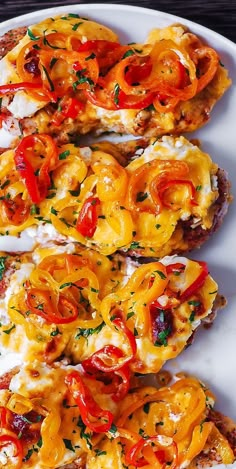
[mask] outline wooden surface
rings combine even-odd
[[[145,0],[127,1],[125,0],[109,2],[104,0],[97,1],[61,0],[57,1],[21,0],[0,0],[0,22],[16,16],[40,9],[65,5],[84,3],[117,3],[115,4],[123,3],[155,9],[183,17],[203,25],[215,31],[236,42],[236,0],[157,0]]]

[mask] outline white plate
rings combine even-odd
[[[220,313],[212,328],[208,332],[204,330],[197,334],[194,344],[172,363],[172,370],[177,371],[183,370],[194,374],[207,383],[216,394],[218,398],[217,408],[236,420],[236,400],[235,396],[236,382],[236,369],[235,365],[236,349],[236,247],[235,243],[236,225],[236,203],[231,206],[223,226],[201,250],[191,256],[196,258],[206,260],[209,264],[211,272],[220,285],[220,290],[228,299],[228,306]],[[122,5],[92,4],[47,9],[22,16],[0,24],[0,35],[8,30],[20,26],[33,24],[47,17],[65,12],[78,13],[82,16],[87,16],[96,21],[103,23],[116,31],[123,42],[142,41],[146,38],[148,32],[155,27],[163,27],[178,22],[186,25],[206,42],[217,50],[221,56],[221,60],[229,70],[232,79],[236,74],[236,45],[218,34],[203,27],[181,18],[152,10]],[[236,84],[234,83],[231,88],[216,106],[212,114],[211,122],[190,137],[196,136],[202,140],[203,149],[211,154],[212,158],[230,174],[232,181],[232,189],[235,194],[236,182],[236,120],[235,116],[236,104]]]

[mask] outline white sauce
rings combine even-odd
[[[0,60],[0,85],[4,85],[10,81],[12,73],[12,67],[9,63],[9,62],[6,58],[2,58],[4,59]]]
[[[11,103],[7,107],[14,117],[22,119],[22,118],[29,117],[35,114],[38,110],[42,108],[45,104],[43,101],[37,101],[30,97],[23,91],[18,91],[15,95]]]
[[[6,127],[4,122],[3,120],[2,126],[0,129],[0,147],[3,148],[9,148],[15,140],[16,136],[12,134],[12,132],[7,128]]]
[[[11,352],[13,353],[8,353],[10,352],[5,350],[7,349],[3,349],[1,350],[0,363],[0,375],[2,375],[12,369],[18,366],[22,365],[23,361],[23,354],[17,353]]]

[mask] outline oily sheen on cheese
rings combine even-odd
[[[63,354],[77,364],[82,362],[111,344],[119,348],[126,361],[130,361],[131,347],[135,358],[129,363],[132,370],[141,373],[158,372],[166,361],[178,355],[186,346],[194,331],[213,311],[218,288],[216,283],[200,263],[180,257],[166,257],[160,262],[153,262],[140,266],[132,261],[119,256],[109,259],[97,253],[85,250],[75,249],[73,253],[68,254],[56,246],[50,249],[38,249],[33,256],[29,254],[12,260],[12,264],[16,270],[10,275],[9,284],[5,292],[5,297],[1,302],[1,315],[0,342],[3,356],[10,352],[19,353],[19,359],[30,361],[36,359],[50,364]],[[77,313],[68,324],[64,318],[75,314],[75,303]],[[204,273],[204,281],[198,282]],[[119,323],[112,322],[116,317]]]
[[[144,44],[138,44],[122,46],[121,53],[110,63],[112,43],[119,45],[120,41],[116,33],[104,26],[73,14],[66,14],[43,20],[38,24],[30,26],[27,33],[13,49],[9,51],[0,61],[0,85],[16,84],[22,82],[34,82],[40,74],[37,59],[37,51],[40,51],[39,40],[43,40],[43,47],[48,52],[57,54],[59,49],[66,53],[67,62],[72,59],[74,79],[64,93],[68,98],[75,97],[82,105],[76,116],[66,115],[59,125],[54,119],[55,108],[60,111],[62,94],[49,97],[44,95],[38,96],[29,89],[3,92],[3,108],[15,119],[14,132],[9,120],[4,118],[0,132],[2,147],[15,146],[21,136],[39,132],[49,133],[62,143],[69,142],[77,136],[93,131],[98,134],[105,132],[116,132],[149,137],[172,133],[179,134],[197,129],[209,120],[209,112],[231,84],[226,70],[222,66],[216,51],[205,46],[201,40],[181,25],[174,25],[151,32]],[[107,42],[107,48],[101,58],[108,56],[108,62],[105,71],[101,68],[99,75],[103,81],[104,75],[108,74],[111,66],[116,70],[117,63],[136,53],[138,60],[149,53],[155,47],[161,48],[164,40],[167,47],[167,67],[164,60],[164,67],[167,77],[167,89],[169,84],[177,87],[170,97],[180,94],[181,100],[174,106],[162,106],[160,97],[158,106],[153,105],[152,98],[145,102],[149,90],[141,90],[145,99],[139,106],[130,107],[130,102],[122,104],[116,94],[117,85],[123,90],[121,81],[110,79],[108,86],[109,96],[101,101],[95,91],[98,76],[94,82],[86,68],[90,59],[96,58],[97,50],[97,41]],[[49,78],[47,86],[53,92],[57,81],[68,77],[68,71],[63,59],[58,69],[54,67],[58,59],[57,55],[45,70],[41,66],[41,77],[45,82],[45,75]],[[205,64],[202,68],[202,61],[215,71],[207,79],[205,85],[200,81],[193,94],[181,94],[181,90],[186,88],[186,80],[185,73],[198,80],[196,69],[200,70],[200,77],[206,73]],[[78,77],[76,65],[78,60],[73,64],[73,53],[79,49],[73,41],[89,45],[86,66]],[[23,68],[23,75],[28,71],[26,78],[22,79],[18,66],[18,57],[28,44],[33,50],[24,58],[26,62]],[[178,73],[175,81],[169,81],[168,70],[168,57],[173,54],[173,50],[177,51],[172,72]],[[50,43],[52,35],[63,35],[62,45],[56,46]],[[85,81],[89,85],[85,88],[93,94],[92,100],[83,95]],[[177,56],[180,63],[181,74],[175,66]],[[136,84],[130,93],[136,97],[137,93],[135,89]],[[98,90],[104,86],[98,81]],[[159,95],[159,89],[155,89],[155,96]],[[157,64],[157,74],[162,67]],[[162,60],[157,52],[156,60]],[[79,84],[75,85],[79,77]],[[33,61],[29,60],[32,55]]]
[[[16,30],[18,43],[14,48],[5,35],[0,64],[0,148],[8,148],[0,157],[0,248],[9,252],[0,252],[0,469],[123,469],[194,469],[213,464],[233,464],[236,455],[235,424],[214,411],[215,397],[209,389],[196,378],[180,374],[172,378],[162,367],[191,344],[196,330],[201,324],[213,322],[218,308],[226,304],[205,262],[188,259],[180,255],[204,242],[221,223],[231,199],[227,176],[198,145],[179,135],[197,129],[209,119],[211,109],[232,83],[217,52],[179,24],[151,31],[145,43],[122,45],[117,34],[107,27],[75,14],[66,13],[59,16],[48,18],[33,26]],[[78,136],[92,132],[97,134],[114,131],[152,138],[119,143],[99,142],[86,147],[77,146]],[[162,387],[144,386],[150,373]],[[139,264],[133,257],[143,257]]]
[[[117,36],[113,31],[106,27],[97,23],[84,18],[73,17],[73,15],[65,15],[62,17],[48,18],[39,23],[29,27],[29,33],[25,35],[13,49],[7,53],[5,57],[0,60],[0,85],[3,85],[7,83],[19,83],[20,81],[15,65],[19,53],[24,46],[30,42],[30,36],[36,37],[51,34],[56,31],[54,30],[61,31],[65,34],[69,34],[74,29],[74,36],[83,43],[90,40],[98,40],[117,41]],[[45,106],[45,102],[35,99],[24,91],[18,91],[11,102],[7,107],[13,116],[20,119],[31,116],[37,112],[40,109]],[[75,27],[79,24],[79,27]]]
[[[205,231],[210,230],[214,220],[214,205],[219,197],[217,165],[211,161],[210,156],[182,137],[163,137],[162,139],[151,141],[147,147],[142,149],[137,143],[137,152],[124,168],[118,161],[123,161],[122,150],[109,143],[93,145],[89,148],[79,148],[71,144],[56,148],[57,159],[53,169],[49,173],[53,184],[48,188],[45,199],[38,204],[33,204],[26,181],[20,177],[15,160],[17,150],[10,150],[2,156],[0,166],[1,194],[3,202],[0,213],[2,235],[19,235],[23,232],[33,238],[36,243],[44,244],[53,239],[59,243],[76,241],[105,255],[109,255],[120,249],[124,251],[135,250],[142,256],[157,257],[189,250],[188,241],[184,239],[184,230],[181,223],[190,220],[190,231],[199,226]],[[80,231],[80,218],[86,206],[89,211],[94,200],[97,205],[94,210],[97,217],[92,234],[85,235]],[[12,212],[12,205],[17,209],[16,214]],[[39,158],[38,169],[43,160]]]
[[[198,457],[204,451],[210,458],[218,463],[231,464],[234,460],[234,454],[227,439],[213,422],[215,397],[205,385],[191,376],[177,376],[175,383],[159,388],[152,386],[139,387],[137,379],[132,393],[128,394],[120,404],[114,402],[108,386],[102,382],[97,381],[85,374],[81,366],[74,367],[70,365],[57,362],[52,367],[35,361],[26,363],[12,378],[8,389],[0,391],[1,402],[7,413],[13,436],[21,435],[20,442],[23,459],[21,467],[25,469],[44,469],[68,466],[68,467],[107,468],[112,464],[117,468],[128,462],[131,448],[137,444],[148,445],[167,453],[166,457],[172,456],[173,461],[178,461],[178,467],[197,466]],[[111,416],[113,422],[111,429],[104,434],[95,433],[83,424],[80,409],[67,384],[71,374],[81,380],[84,385],[89,387],[94,404]],[[6,461],[14,462],[14,456],[7,445],[4,453],[0,451],[1,462],[4,468]],[[137,467],[135,463],[138,458],[133,458],[131,467]],[[152,453],[150,452],[144,458],[151,457]]]

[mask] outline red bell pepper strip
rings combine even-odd
[[[172,296],[178,299],[182,302],[186,301],[189,297],[195,294],[199,288],[203,285],[208,274],[208,268],[206,262],[197,262],[201,265],[202,269],[199,275],[195,281],[184,291],[179,295],[172,292]],[[185,270],[186,266],[182,263],[175,263],[166,266],[167,275],[173,274],[173,275],[177,274],[181,274]],[[158,299],[151,304],[151,307],[158,308],[162,310],[167,310],[171,307],[171,303],[168,301],[166,305],[163,305],[159,303]],[[150,279],[149,287],[151,287],[154,280],[154,277]]]
[[[41,134],[41,135],[34,134],[24,137],[16,149],[14,157],[16,168],[25,183],[32,202],[37,204],[44,200],[47,195],[51,183],[49,171],[53,169],[58,156],[56,145],[52,138],[48,135]],[[34,149],[38,143],[44,147],[45,157],[37,175],[36,177],[32,162],[35,156]]]
[[[96,230],[97,226],[98,217],[97,208],[100,204],[100,202],[99,198],[95,197],[88,197],[90,198],[86,199],[82,207],[78,217],[76,225],[76,229],[82,236],[90,238],[93,236]]]
[[[130,448],[125,457],[126,464],[138,467],[142,467],[148,464],[148,462],[145,457],[139,456],[143,449],[147,446],[151,446],[155,456],[159,461],[162,465],[163,468],[169,467],[172,469],[176,468],[178,456],[178,451],[177,446],[173,439],[162,435],[157,435],[145,439],[142,438],[135,444]],[[171,463],[167,461],[167,457],[164,449],[171,449]],[[162,448],[154,451],[155,445],[157,448]],[[170,456],[168,453],[168,460]]]
[[[64,97],[59,103],[59,107],[53,115],[52,117],[52,121],[51,121],[54,125],[59,126],[66,118],[70,118],[75,119],[78,115],[79,112],[84,109],[84,103],[83,103],[75,98],[69,97]]]
[[[89,358],[83,361],[82,364],[85,370],[90,372],[94,369],[99,370],[103,372],[111,372],[120,369],[124,364],[124,362],[120,363],[117,359],[124,357],[124,354],[121,349],[115,346],[111,345],[106,345],[101,349],[97,351]],[[105,364],[107,360],[108,364]]]
[[[105,55],[108,51],[113,51],[115,48],[120,47],[120,43],[104,40],[88,40],[79,46],[78,52],[83,52],[92,51],[99,56],[101,55]]]
[[[32,90],[42,89],[42,86],[37,83],[26,82],[22,82],[20,83],[19,83],[3,85],[0,86],[0,95],[6,94],[9,93],[15,93],[22,90],[26,90],[27,92],[27,89]]]
[[[80,45],[78,52],[88,52],[88,56],[86,60],[89,60],[96,56],[99,66],[100,74],[104,75],[107,71],[109,69],[119,60],[120,60],[123,55],[128,47],[126,46],[121,46],[119,43],[110,41],[102,40],[90,40]]]
[[[22,465],[23,451],[22,445],[20,440],[18,438],[8,434],[3,434],[1,435],[0,436],[0,455],[3,451],[4,454],[9,460],[6,465],[7,469],[20,469]],[[7,447],[8,449],[13,448],[13,454],[12,454],[12,450],[8,453],[12,455],[13,456],[8,455]]]
[[[132,352],[132,353],[131,357],[129,361],[133,359],[136,354],[137,348],[136,340],[134,335],[126,325],[124,321],[119,317],[116,317],[113,321],[112,320],[113,324],[121,330],[127,338],[129,342]]]
[[[127,393],[128,393],[130,385],[130,373],[129,366],[126,364],[119,368],[114,364],[108,365],[107,366],[99,355],[100,354],[106,354],[108,359],[111,360],[113,357],[113,362],[118,358],[120,358],[124,356],[123,352],[118,348],[111,345],[107,345],[102,349],[94,353],[90,358],[86,359],[81,363],[86,373],[96,380],[104,382],[104,386],[102,390],[105,394],[111,394],[112,399],[117,402],[124,398]],[[105,384],[107,380],[109,380],[109,384]]]
[[[81,417],[84,424],[92,431],[98,433],[103,433],[108,432],[112,425],[113,421],[113,415],[110,411],[102,409],[95,401],[92,396],[89,389],[84,383],[81,377],[77,371],[73,371],[65,377],[65,382],[68,387],[69,391],[76,403],[80,411]]]
[[[7,409],[4,407],[0,407],[0,429],[5,428],[7,424]]]
[[[149,57],[149,60],[138,65],[132,65],[126,69],[128,69],[125,74],[125,79],[128,84],[132,86],[132,85],[135,86],[135,82],[139,84],[139,82],[146,79],[150,74],[152,70],[152,64]]]
[[[20,194],[19,194],[14,197],[15,198],[2,200],[0,209],[10,224],[17,226],[22,225],[27,219],[29,215],[30,211],[30,207],[28,203],[22,199],[22,195]]]
[[[45,99],[47,99],[52,102],[55,103],[57,102],[57,96],[52,92],[43,88],[39,83],[23,82],[20,83],[10,84],[0,86],[0,95],[8,94],[11,93],[15,93],[22,90],[27,91],[37,91],[42,92],[42,95],[45,94]]]
[[[103,392],[106,393],[112,393],[112,398],[114,402],[118,402],[122,400],[127,394],[129,390],[130,386],[130,370],[128,365],[124,365],[123,367],[118,370],[114,371],[114,378],[113,382],[109,385],[108,386],[104,386],[104,388]]]
[[[204,262],[198,261],[198,263],[201,267],[202,268],[200,273],[198,277],[196,279],[186,290],[182,292],[179,298],[181,302],[188,300],[191,296],[195,294],[198,289],[202,287],[209,273],[207,264]]]
[[[172,274],[172,273],[177,275],[184,271],[186,267],[185,264],[181,263],[175,263],[173,264],[167,265],[166,268],[167,275]]]
[[[117,92],[116,103],[116,108],[119,109],[143,109],[147,107],[152,104],[154,98],[154,94],[152,93],[144,94],[139,96],[133,95],[128,95],[126,94],[120,89],[118,93]]]
[[[120,89],[118,83],[112,92],[107,91],[105,88],[96,87],[94,91],[86,90],[85,94],[89,102],[96,106],[106,109],[110,110],[129,109],[143,109],[151,105],[155,97],[154,93],[150,93],[137,96],[138,95],[127,95]]]

